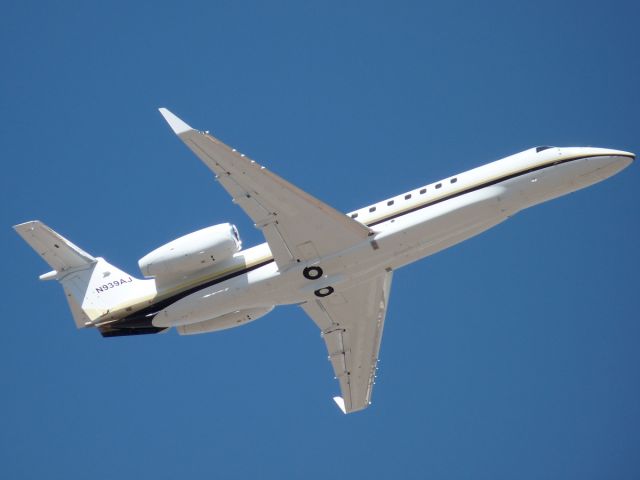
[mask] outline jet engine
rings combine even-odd
[[[229,313],[206,321],[193,324],[184,325],[175,327],[180,335],[189,335],[213,332],[235,327],[257,319],[265,315],[273,310],[274,306],[263,307],[241,310]]]
[[[199,271],[211,266],[230,257],[241,249],[241,242],[235,225],[225,223],[208,227],[188,234],[170,242],[154,250],[137,261],[141,271],[145,277],[154,277],[182,275]]]

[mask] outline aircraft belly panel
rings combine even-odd
[[[613,175],[629,164],[630,159],[611,156],[601,156],[603,157],[588,158],[558,165],[553,168],[531,173],[521,177],[519,183],[522,195],[527,207],[542,203],[597,183]]]
[[[425,256],[440,250],[439,245],[445,245],[450,246],[485,230],[487,224],[494,225],[507,217],[511,211],[503,205],[501,197],[506,193],[502,187],[494,186],[454,199],[444,204],[438,204],[410,214],[406,218],[396,219],[393,226],[389,225],[376,239],[380,249],[388,255],[402,255],[413,250],[421,250],[426,252],[420,256]]]
[[[227,314],[232,312],[269,305],[265,298],[273,299],[273,286],[270,280],[278,276],[277,268],[273,262],[245,275],[237,277],[198,291],[181,299],[158,312],[153,319],[153,325],[157,327],[168,327],[192,324],[206,321],[212,318]]]

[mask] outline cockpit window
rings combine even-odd
[[[549,146],[539,146],[537,147],[536,148],[536,152],[538,153],[545,150],[550,149],[555,147]]]

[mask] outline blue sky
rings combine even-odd
[[[587,479],[640,477],[640,336],[638,288],[639,174],[637,164],[605,182],[522,213],[481,236],[396,272],[381,352],[380,370],[371,409],[344,417],[330,399],[338,391],[317,328],[297,307],[284,307],[243,328],[186,338],[174,334],[103,340],[96,331],[76,331],[59,286],[36,280],[48,268],[9,227],[24,220],[41,219],[87,250],[138,276],[137,259],[164,242],[204,226],[232,220],[248,247],[263,239],[200,162],[173,136],[156,109],[166,105],[195,127],[207,130],[338,209],[347,211],[536,145],[592,145],[640,152],[638,121],[640,65],[636,4],[628,1],[543,1],[527,2],[5,2],[0,20],[0,154],[5,170],[0,191],[5,264],[0,367],[4,385],[0,399],[0,475],[4,478],[302,478]]]

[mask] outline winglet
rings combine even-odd
[[[342,412],[344,414],[346,414],[347,413],[345,407],[344,399],[343,398],[339,396],[334,396],[336,397],[333,397],[334,402],[335,402]]]
[[[177,136],[183,133],[189,131],[194,129],[179,118],[166,108],[159,108],[159,111],[172,129]]]

